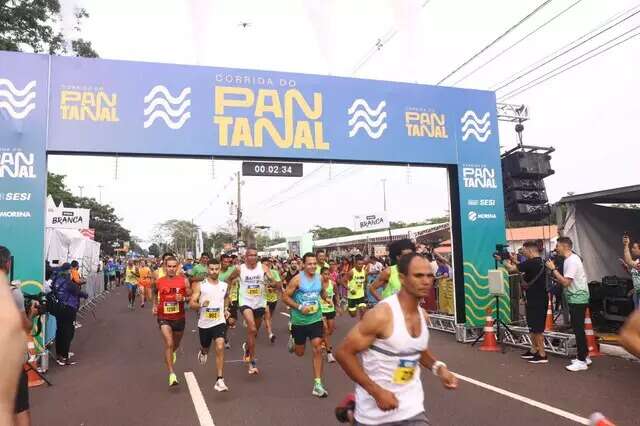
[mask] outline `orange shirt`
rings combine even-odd
[[[139,278],[138,280],[138,284],[148,288],[151,284],[151,269],[148,267],[142,267],[138,269]]]
[[[77,269],[71,269],[71,280],[75,283],[79,285],[81,284],[81,280],[79,272]]]

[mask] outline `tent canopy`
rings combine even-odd
[[[610,204],[619,204],[636,203],[640,202],[640,185],[634,185],[625,187],[599,191],[588,193],[563,197],[560,201],[560,203],[573,203],[581,201],[586,201],[591,203]]]

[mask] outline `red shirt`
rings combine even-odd
[[[157,280],[157,288],[159,301],[157,311],[157,315],[158,319],[171,320],[180,320],[185,318],[184,302],[177,302],[176,299],[177,294],[181,294],[186,298],[186,291],[185,278],[182,276],[178,276],[171,278],[165,276]]]

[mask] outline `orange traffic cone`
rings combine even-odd
[[[484,340],[480,348],[481,351],[498,352],[501,350],[497,346],[496,338],[493,326],[494,321],[492,316],[492,312],[491,308],[487,308],[486,313],[487,311],[486,323],[484,329]]]
[[[544,331],[553,331],[553,322],[552,301],[552,295],[550,294],[549,296],[547,314],[546,316],[545,327]]]
[[[589,419],[589,426],[615,426],[615,424],[605,417],[602,413],[596,412],[591,415]]]
[[[588,348],[590,357],[598,356],[603,355],[599,351],[599,345],[595,336],[591,320],[590,309],[587,307],[585,318],[585,332],[587,340]]]

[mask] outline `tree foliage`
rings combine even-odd
[[[36,53],[45,53],[63,55],[69,54],[85,57],[99,57],[90,42],[78,37],[82,21],[90,16],[85,8],[77,8],[74,12],[75,24],[71,38],[66,40],[61,30],[62,24],[60,0],[5,0],[0,2],[0,50],[13,51],[32,51]]]

